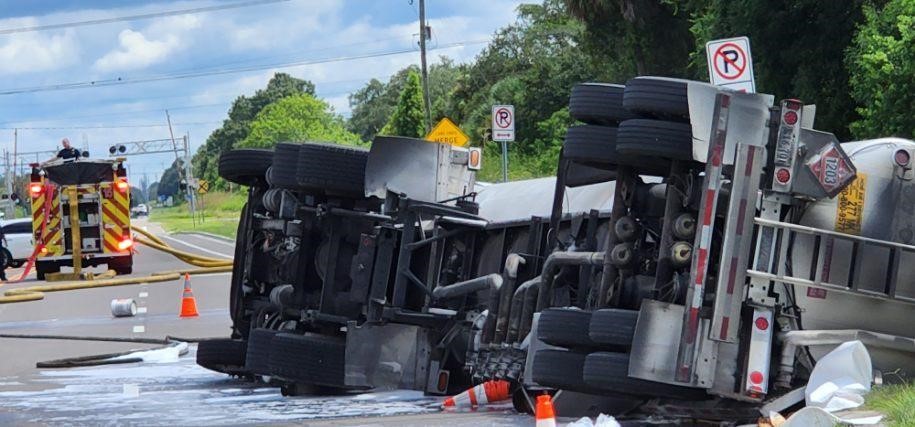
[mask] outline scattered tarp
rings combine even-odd
[[[874,412],[849,411],[864,404],[864,396],[870,392],[873,373],[870,355],[862,342],[857,340],[843,343],[819,360],[812,371],[805,390],[805,400],[807,407],[793,414],[782,426],[787,427],[810,426],[833,426],[840,423],[865,425],[879,423],[883,416]]]
[[[571,423],[567,424],[567,427],[621,427],[621,424],[613,417],[605,414],[601,414],[593,421],[587,417],[583,417]]]

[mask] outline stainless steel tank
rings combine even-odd
[[[807,206],[799,223],[803,225],[850,234],[908,244],[915,244],[915,182],[911,166],[915,149],[915,141],[897,138],[883,138],[842,144],[858,171],[858,178],[836,198],[816,201]],[[803,329],[861,329],[914,338],[915,304],[868,296],[843,294],[835,291],[797,287],[797,303],[802,308]],[[848,285],[852,253],[852,242],[826,238],[817,249],[811,236],[797,236],[793,246],[790,266],[792,276],[810,278],[813,251],[817,250],[821,261],[818,268],[821,281],[839,285]],[[883,292],[889,269],[889,249],[864,245],[859,254],[857,281],[860,290]],[[915,299],[915,254],[903,253],[898,271],[896,295]],[[909,355],[869,348],[877,368],[888,369],[902,368],[915,374],[915,360]],[[909,169],[898,166],[895,156],[900,149],[908,153]],[[814,349],[814,354],[825,352],[828,348]]]

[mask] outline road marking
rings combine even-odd
[[[145,329],[146,329],[144,325],[136,325],[134,326],[133,327],[133,333],[145,333]]]
[[[147,313],[147,307],[138,307],[137,310],[137,314],[143,314]]]
[[[195,233],[188,233],[188,235],[192,235],[199,238],[210,241],[228,246],[234,248],[235,245],[234,242],[229,242],[203,234]]]
[[[192,244],[176,238],[166,235],[162,235],[163,238],[174,241],[189,247],[208,253],[216,255],[222,257],[231,259],[234,255],[231,255],[215,251],[196,245]]]
[[[144,291],[141,291],[138,295],[139,298],[147,298],[148,296],[148,292]]]

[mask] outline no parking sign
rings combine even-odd
[[[755,85],[749,39],[745,37],[709,41],[706,45],[710,82],[715,85],[727,87],[734,90],[755,93]]]

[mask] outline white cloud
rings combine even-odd
[[[99,71],[104,72],[139,69],[161,62],[173,51],[179,46],[179,39],[174,36],[167,36],[161,40],[149,40],[142,33],[128,29],[121,31],[118,37],[120,47],[100,57],[94,64],[93,68]]]
[[[72,31],[53,34],[37,32],[18,33],[0,37],[0,71],[0,75],[7,74],[33,73],[60,69],[70,66],[78,61],[80,50]],[[3,21],[3,26],[12,28],[36,25],[38,21],[32,18],[12,19]]]

